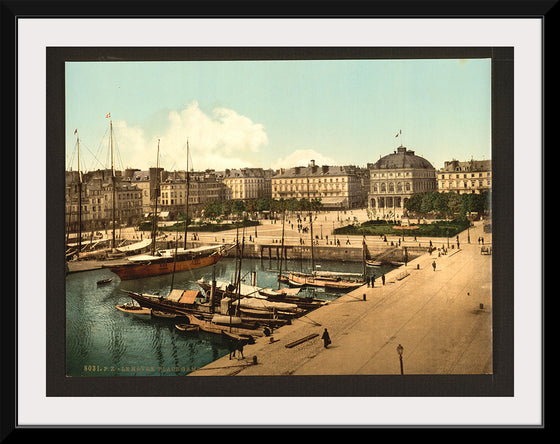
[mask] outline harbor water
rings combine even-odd
[[[133,302],[121,289],[165,296],[170,293],[173,278],[173,289],[201,290],[196,281],[202,278],[211,282],[213,275],[217,281],[231,281],[235,271],[236,261],[231,258],[224,258],[212,267],[141,279],[122,281],[107,268],[69,274],[66,278],[66,361],[67,376],[184,376],[229,353],[228,344],[220,335],[203,332],[183,332],[174,327],[178,320],[130,314],[119,311],[115,306]],[[276,280],[278,264],[276,260],[243,259],[241,276],[244,283],[251,284],[254,275],[258,286],[277,289],[278,284]],[[316,270],[362,273],[362,265],[358,263],[324,261],[316,263]],[[322,289],[303,288],[299,294],[329,301],[336,300],[342,293],[326,291]],[[282,266],[284,270],[309,271],[298,261],[289,261]],[[367,273],[378,276],[391,270],[391,265],[378,268],[367,268]],[[113,279],[109,283],[98,285],[98,280]]]

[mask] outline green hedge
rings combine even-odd
[[[197,224],[190,224],[188,228],[189,232],[219,232],[233,229],[260,225],[261,222],[249,220],[244,220],[246,221],[223,224],[213,224],[209,223]],[[158,231],[185,232],[185,223],[184,222],[179,222],[172,225],[158,228]],[[142,231],[152,231],[152,222],[144,222],[139,225],[138,229]]]
[[[335,229],[335,234],[340,235],[355,235],[378,236],[384,235],[399,236],[403,236],[432,237],[453,237],[468,228],[470,222],[466,219],[458,219],[451,221],[440,221],[429,224],[424,224],[412,225],[419,227],[416,229],[394,229],[394,225],[400,225],[393,222],[381,221],[371,221],[365,222],[360,225],[349,225]]]

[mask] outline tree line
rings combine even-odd
[[[432,192],[418,193],[411,196],[405,204],[406,211],[418,214],[427,214],[431,213],[440,216],[454,217],[458,214],[463,217],[470,213],[476,212],[480,214],[489,212],[491,208],[491,192],[486,191],[480,194],[471,193],[459,194],[455,192],[439,193],[441,192]]]
[[[238,216],[254,213],[267,212],[276,213],[284,211],[315,211],[322,208],[321,198],[309,200],[304,198],[300,199],[295,198],[287,199],[275,199],[264,197],[260,198],[244,200],[234,199],[222,201],[217,201],[207,202],[204,207],[204,217],[212,219],[221,217]]]
[[[476,212],[480,214],[489,212],[491,205],[491,193],[487,191],[480,194],[470,193],[460,194],[453,192],[442,193],[438,192],[425,192],[412,195],[405,204],[405,208],[409,213],[422,214],[433,214],[446,217],[454,217],[458,214],[464,216],[469,213]],[[320,211],[323,207],[320,197],[309,200],[305,198],[277,199],[262,197],[260,198],[243,200],[235,199],[207,202],[204,207],[204,217],[211,219],[245,215],[264,212],[277,213],[284,211]]]

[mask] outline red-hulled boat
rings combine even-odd
[[[165,250],[156,252],[156,254],[148,254],[132,256],[127,258],[127,263],[120,265],[110,266],[109,269],[114,273],[118,275],[121,280],[127,280],[173,273],[188,270],[209,266],[218,262],[225,255],[225,249],[223,245],[201,247],[184,250],[180,248],[175,256],[175,250]]]

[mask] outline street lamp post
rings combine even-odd
[[[400,343],[397,347],[397,352],[399,356],[400,363],[400,367],[401,375],[403,375],[404,374],[403,369],[403,361],[402,357],[404,349],[402,345]]]

